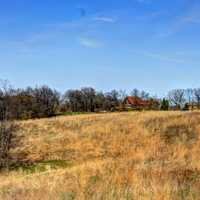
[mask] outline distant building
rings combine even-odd
[[[124,108],[128,110],[158,110],[160,105],[161,104],[157,101],[153,99],[147,100],[145,100],[139,97],[133,96],[130,96],[126,97],[123,103]]]
[[[170,110],[180,110],[191,111],[200,110],[200,104],[196,103],[197,102],[194,102],[190,103],[185,103],[185,104],[181,106],[182,105],[176,105],[175,107],[175,105],[170,107]]]
[[[189,103],[186,105],[189,111],[190,109],[191,111],[194,110],[199,110],[200,109],[200,105],[197,103]]]

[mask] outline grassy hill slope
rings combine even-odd
[[[14,169],[8,172],[2,172],[0,175],[0,199],[24,199],[31,200],[39,199],[43,200],[48,199],[64,199],[68,200],[77,199],[90,199],[99,200],[126,199],[147,200],[151,199],[160,200],[199,199],[200,191],[200,113],[196,112],[192,113],[187,112],[183,113],[179,112],[138,112],[134,113],[122,113],[85,115],[60,117],[48,119],[32,120],[19,122],[20,129],[19,129],[15,139],[16,144],[11,153],[12,158],[21,164],[15,165]]]

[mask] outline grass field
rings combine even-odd
[[[71,200],[75,199],[86,200],[175,200],[200,200],[200,113],[196,112],[131,112],[129,113],[97,114],[88,115],[66,116],[48,119],[34,120],[19,122],[20,129],[16,135],[15,142],[16,144],[12,150],[11,157],[19,163],[11,171],[0,173],[0,199],[5,200],[9,200],[13,199],[18,200]]]

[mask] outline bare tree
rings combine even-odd
[[[168,93],[168,97],[171,104],[176,106],[176,108],[180,109],[183,105],[185,102],[185,98],[184,94],[185,96],[185,91],[182,89],[176,89],[174,90],[173,90]]]
[[[192,104],[194,100],[194,89],[189,88],[185,90],[185,95],[186,101],[190,104]]]
[[[144,91],[144,90],[141,91],[135,88],[134,90],[133,88],[133,91],[131,93],[132,96],[139,97],[143,99],[149,99],[149,93]]]
[[[149,95],[150,96],[148,92],[142,91],[141,90],[140,96],[141,98],[146,100],[149,99]]]
[[[2,85],[0,89],[0,168],[7,167],[8,167],[9,161],[8,163],[9,157],[9,152],[11,145],[13,133],[15,129],[15,125],[13,121],[12,108],[12,98],[11,98],[13,91],[7,82],[2,82]]]
[[[95,107],[96,111],[106,110],[105,109],[105,97],[103,93],[104,92],[97,92],[95,98]]]
[[[126,90],[119,90],[118,95],[118,97],[121,104],[127,96]]]
[[[83,111],[82,95],[82,92],[79,90],[69,90],[65,93],[64,98],[64,100],[66,105],[68,104],[72,112],[76,112]]]
[[[95,108],[95,100],[96,92],[93,88],[87,87],[81,89],[82,96],[82,100],[84,108],[83,107],[84,111],[89,112],[94,112]]]
[[[197,103],[198,109],[200,109],[200,88],[196,88],[198,89],[194,89],[194,96],[195,100]]]
[[[140,97],[140,91],[139,90],[135,88],[135,90],[134,88],[131,92],[131,95],[136,97]]]
[[[33,109],[35,116],[36,117],[50,117],[55,115],[58,107],[59,105],[60,98],[60,94],[55,90],[53,90],[47,86],[43,86],[39,88],[35,88],[33,91],[33,97],[34,101],[33,104],[34,108]]]

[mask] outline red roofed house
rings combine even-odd
[[[139,97],[133,96],[130,96],[126,97],[123,104],[126,109],[141,110],[158,109],[159,107],[159,102],[155,100],[151,99],[149,100],[145,100]]]

